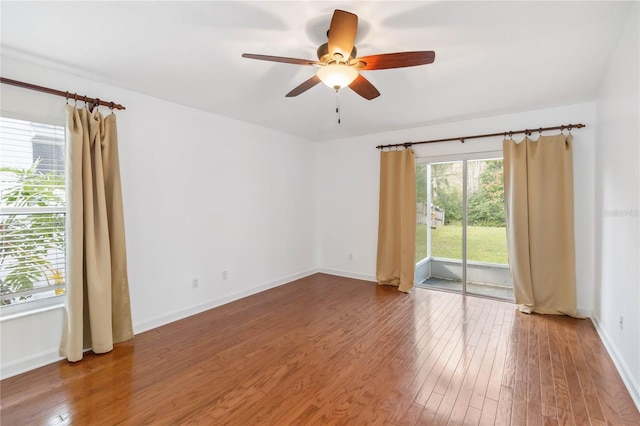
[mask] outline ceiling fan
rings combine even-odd
[[[435,51],[415,51],[373,55],[357,57],[357,50],[354,45],[356,37],[358,24],[358,18],[355,14],[340,10],[335,10],[327,33],[328,41],[317,49],[318,60],[309,60],[267,55],[243,53],[242,57],[246,58],[308,66],[319,66],[316,74],[289,92],[285,97],[294,97],[303,93],[321,82],[337,91],[347,86],[359,95],[368,100],[378,97],[380,93],[359,71],[375,70],[408,67],[434,63]]]

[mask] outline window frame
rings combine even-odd
[[[63,308],[66,301],[66,291],[64,294],[24,301],[16,304],[0,305],[0,322],[6,321],[26,316]],[[66,122],[63,109],[59,110],[62,114],[58,117],[45,116],[38,114],[29,114],[19,113],[4,109],[0,109],[0,117],[5,118],[62,127],[64,141],[62,145],[63,150],[66,152]],[[65,207],[46,207],[38,209],[40,213],[63,213],[65,216],[65,229],[64,233],[65,245],[64,256],[65,270],[68,258],[67,257],[68,236],[67,231],[68,219],[68,205],[65,201]],[[32,208],[17,208],[9,207],[3,209],[3,213],[7,212],[24,213],[30,213]],[[64,168],[65,170],[65,189],[69,187],[66,179],[66,163],[69,159],[65,156]],[[53,290],[61,287],[66,288],[66,281],[65,284],[49,286],[49,289]]]

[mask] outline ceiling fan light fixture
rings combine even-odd
[[[320,66],[316,74],[296,87],[284,96],[289,97],[295,97],[322,82],[327,86],[335,90],[337,94],[340,89],[348,87],[364,99],[371,100],[377,97],[381,94],[359,71],[381,70],[398,68],[411,67],[433,63],[435,58],[435,51],[415,51],[368,55],[363,57],[358,57],[355,45],[358,23],[358,15],[345,11],[336,9],[333,14],[327,35],[328,41],[317,48],[318,61],[286,57],[243,53],[242,57],[246,58],[308,66]]]
[[[358,71],[354,68],[348,65],[342,64],[329,64],[319,68],[317,72],[317,77],[327,86],[336,90],[349,86],[358,76]]]

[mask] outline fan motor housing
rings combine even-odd
[[[317,52],[317,56],[319,61],[325,63],[331,62],[334,59],[330,57],[328,47],[328,43],[325,43],[318,47]],[[357,49],[355,45],[352,50],[349,58],[344,58],[344,62],[348,63],[352,60],[357,57]]]

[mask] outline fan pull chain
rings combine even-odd
[[[340,108],[339,99],[339,91],[337,90],[335,91],[336,95],[336,105],[337,123],[340,124],[341,124]]]

